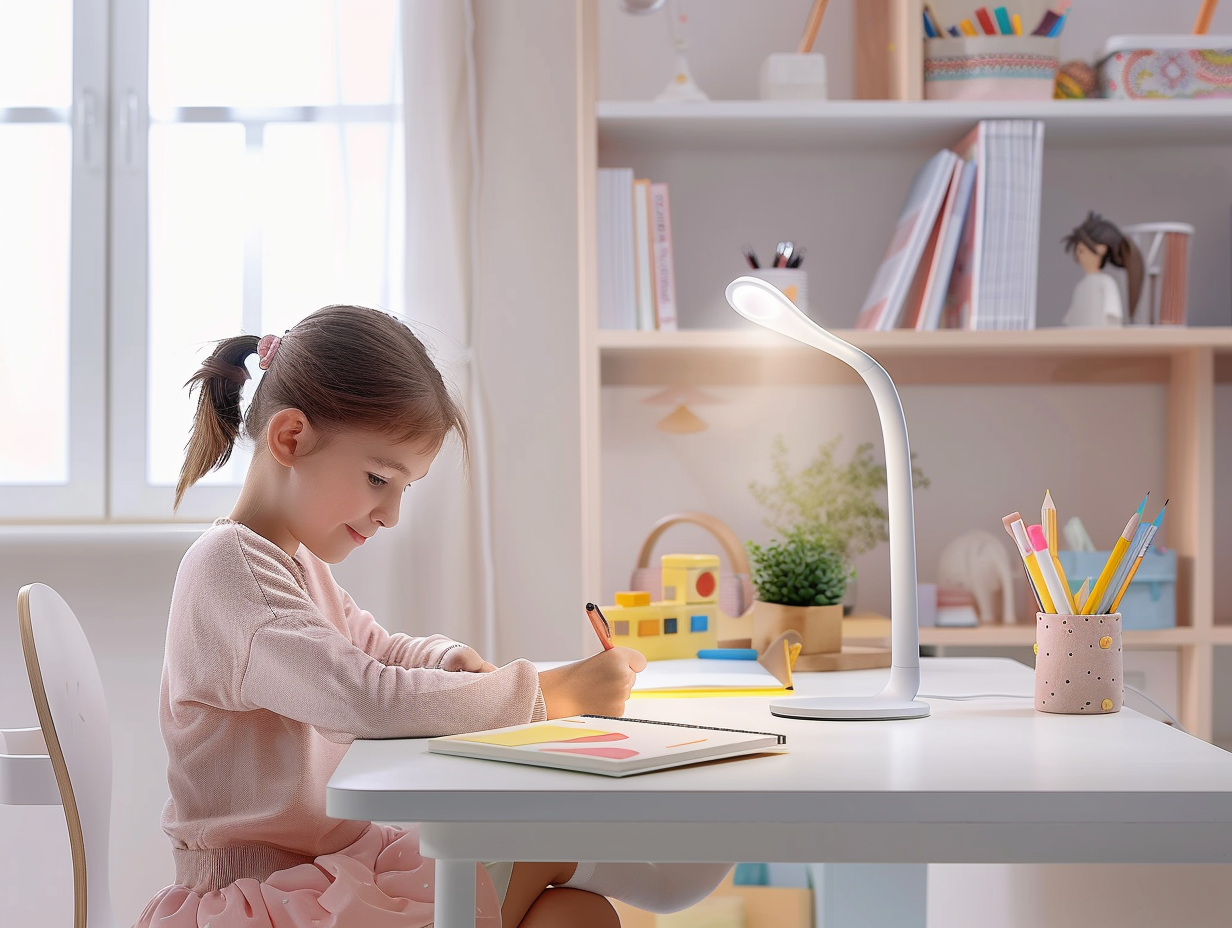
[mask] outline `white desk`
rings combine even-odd
[[[928,700],[924,694],[1032,693],[1032,671],[1005,659],[922,659],[922,697],[932,705],[932,717],[919,720],[864,722],[802,721],[771,717],[765,698],[631,700],[627,715],[785,733],[790,753],[666,771],[620,779],[427,753],[422,740],[355,741],[327,787],[327,813],[338,818],[420,823],[423,852],[437,860],[437,928],[473,925],[473,860],[690,860],[853,863],[995,862],[1175,863],[1232,861],[1232,754],[1130,710],[1092,718],[1037,713],[1030,699]],[[887,670],[797,675],[797,691],[806,694],[862,694],[879,690]]]

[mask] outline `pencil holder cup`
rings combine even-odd
[[[807,272],[798,268],[763,268],[747,271],[746,275],[765,280],[777,288],[803,312],[808,313],[807,288]]]
[[[1026,99],[1052,99],[1059,62],[1060,39],[1038,36],[1004,35],[925,39],[923,86],[925,99],[972,99],[993,100]]]
[[[1037,613],[1035,685],[1035,707],[1038,711],[1062,714],[1098,715],[1119,711],[1123,703],[1123,662],[1120,614],[1076,615]]]

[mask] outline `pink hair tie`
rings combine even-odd
[[[281,337],[271,334],[261,338],[258,344],[257,350],[259,357],[259,367],[263,370],[267,370],[279,348],[281,341]]]

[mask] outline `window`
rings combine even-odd
[[[348,301],[401,312],[404,181],[398,0],[24,0],[0,2],[0,80],[0,158],[19,169],[0,176],[0,244],[19,243],[0,257],[0,426],[7,437],[0,453],[0,518],[163,520],[171,518],[174,487],[196,403],[182,386],[217,339],[237,333],[280,333],[319,305]],[[187,494],[179,518],[208,519],[229,507],[249,458],[242,445],[227,465]]]

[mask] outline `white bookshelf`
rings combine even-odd
[[[1104,100],[1070,101],[746,101],[669,104],[641,101],[600,101],[596,108],[599,144],[614,143],[646,149],[717,145],[757,149],[801,146],[820,150],[842,147],[904,147],[930,151],[951,144],[980,119],[1036,119],[1044,121],[1046,143],[1050,148],[1162,145],[1232,144],[1232,100],[1154,101]]]
[[[1105,154],[1138,154],[1126,170],[1141,170],[1144,163],[1166,163],[1172,149],[1232,148],[1232,101],[1056,101],[976,103],[869,101],[783,102],[733,101],[688,105],[584,99],[579,158],[583,173],[602,164],[633,163],[642,171],[686,189],[693,205],[704,205],[704,184],[734,199],[730,208],[738,213],[755,201],[749,190],[717,188],[733,170],[754,171],[763,163],[799,172],[803,165],[839,165],[848,172],[865,157],[895,169],[954,142],[983,118],[1031,118],[1045,121],[1046,165],[1075,151],[1080,177],[1052,194],[1063,209],[1101,172]],[[1213,731],[1213,649],[1232,645],[1232,625],[1216,625],[1214,595],[1214,384],[1232,382],[1232,327],[1132,328],[1103,332],[1044,328],[1023,332],[864,332],[840,328],[835,331],[876,357],[900,384],[1152,384],[1165,390],[1166,492],[1170,495],[1169,542],[1178,551],[1178,628],[1125,633],[1126,647],[1177,652],[1180,718],[1188,730],[1209,740]],[[854,382],[850,370],[821,354],[755,327],[666,332],[596,330],[593,282],[594,188],[583,194],[579,228],[583,241],[582,347],[584,500],[586,523],[588,586],[600,586],[599,540],[602,536],[602,388],[687,383],[698,385],[839,384]],[[1031,625],[922,630],[921,643],[949,647],[1029,646],[1034,639]],[[692,291],[713,302],[721,299],[719,262],[677,248],[678,280],[689,277]],[[733,250],[716,210],[689,231],[711,235],[714,248]],[[868,223],[869,246],[880,252],[885,224]],[[713,306],[693,317],[733,322]],[[817,180],[808,195],[829,197],[834,191]],[[767,201],[767,210],[788,210],[787,200]],[[1224,283],[1215,298],[1232,300]],[[680,308],[688,325],[689,303]]]

